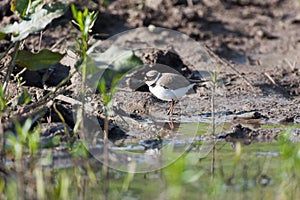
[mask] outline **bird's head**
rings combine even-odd
[[[161,75],[161,73],[155,70],[150,70],[152,71],[147,72],[145,78],[145,83],[149,86],[151,86],[156,83],[158,79]]]

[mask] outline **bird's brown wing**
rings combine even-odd
[[[174,90],[179,88],[186,87],[191,84],[185,77],[179,74],[169,73],[162,73],[162,75],[156,83],[166,88]]]

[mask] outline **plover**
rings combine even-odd
[[[187,92],[197,83],[192,83],[187,79],[183,76],[178,74],[172,73],[163,73],[159,72],[156,70],[152,70],[148,72],[147,71],[145,78],[145,82],[148,86],[151,93],[158,98],[165,101],[171,101],[171,105],[167,113],[167,115],[172,115],[175,103],[178,100],[182,97],[187,94]]]

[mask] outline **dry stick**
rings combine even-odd
[[[7,70],[7,71],[4,84],[3,86],[4,90],[4,94],[6,94],[6,92],[9,80],[10,80],[10,77],[14,67],[15,63],[17,57],[20,44],[20,41],[17,41],[15,44],[13,57]]]
[[[264,72],[264,74],[270,81],[274,86],[279,87],[277,83],[275,81],[268,73]]]
[[[56,43],[50,47],[50,50],[52,50],[57,46],[63,41],[67,38],[65,37],[61,37],[63,38],[58,39]]]
[[[193,7],[193,0],[187,0],[188,5],[189,7]]]
[[[41,30],[39,40],[38,53],[41,49],[41,46],[43,34],[43,30],[42,32]]]
[[[67,77],[58,84],[54,89],[49,92],[44,96],[37,102],[25,108],[24,109],[21,113],[22,114],[28,112],[32,109],[36,108],[36,107],[40,106],[45,103],[45,102],[49,97],[57,92],[59,88],[69,81],[71,78],[76,72],[75,70],[73,73],[69,74],[69,76]],[[65,89],[56,94],[57,95],[58,95],[64,91],[65,91],[73,87],[73,85],[69,86]]]
[[[24,67],[21,71],[14,76],[14,80],[16,81],[27,69],[25,68]]]
[[[296,64],[295,60],[292,64],[289,60],[285,59],[284,61],[288,64],[292,71],[293,70],[296,68]]]
[[[290,95],[285,88],[284,88],[276,83],[274,79],[266,72],[264,72],[264,74],[268,79],[274,87],[276,87],[283,96],[287,97],[291,96]]]
[[[252,90],[253,91],[255,91],[255,88],[254,87],[249,80],[238,71],[237,71],[233,65],[234,64],[229,63],[229,62],[222,58],[221,58],[214,53],[206,44],[205,47],[206,49],[210,55],[211,56],[218,60],[220,63],[226,66],[231,68],[238,76],[242,78],[245,82]]]
[[[68,130],[66,122],[63,116],[59,110],[57,109],[56,104],[53,104],[53,107],[58,116],[62,122],[64,127],[64,131],[67,136],[68,142],[72,143],[72,139],[69,131]]]
[[[13,47],[14,43],[11,43],[7,49],[6,50],[6,51],[1,54],[0,55],[0,60],[2,60],[8,53],[12,47]]]

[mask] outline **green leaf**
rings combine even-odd
[[[105,52],[101,52],[97,50],[93,50],[93,48],[97,49],[97,44],[95,44],[89,51],[88,55],[92,61],[88,66],[88,70],[92,65],[93,69],[88,71],[98,73],[97,78],[102,77],[98,85],[97,89],[101,92],[104,104],[107,104],[110,100],[115,91],[115,86],[123,76],[125,74],[129,71],[139,67],[143,66],[143,63],[140,58],[136,56],[132,50],[126,49],[122,47],[111,45]],[[105,90],[106,86],[111,89],[108,92]],[[89,82],[94,79],[88,78]],[[111,93],[108,95],[105,93]]]
[[[2,28],[0,28],[0,32],[6,33],[7,34],[12,33],[12,38],[10,39],[14,42],[19,41],[25,39],[28,35],[32,33],[37,32],[43,29],[54,19],[59,17],[63,14],[66,7],[66,5],[61,3],[57,3],[49,6],[45,6],[44,8],[40,9],[36,8],[35,12],[32,15],[28,16],[29,20],[23,20],[23,21],[19,23],[15,22],[6,26]]]
[[[74,18],[77,19],[78,15],[78,11],[73,3],[71,6],[71,10]]]
[[[98,13],[99,12],[88,12],[90,11],[86,8],[82,11],[77,10],[73,3],[71,7],[71,8],[73,15],[73,17],[76,22],[76,24],[78,27],[80,29],[82,38],[87,38],[90,30],[93,26],[96,20]]]
[[[5,110],[7,102],[7,98],[6,100],[5,96],[2,84],[0,84],[0,111],[1,111]]]
[[[12,0],[11,5],[11,11],[12,11],[18,15],[22,18],[24,18],[25,17],[30,5],[30,1],[28,0]]]
[[[122,56],[112,63],[114,69],[119,72],[124,73],[125,73],[134,68],[143,65],[143,62],[139,59],[141,58],[137,57],[131,50],[130,54],[128,51],[125,55]]]
[[[6,34],[2,32],[0,32],[0,40],[3,40],[6,36],[8,34]]]
[[[29,94],[27,89],[25,89],[21,94],[18,99],[18,105],[28,104],[31,100],[31,95]]]
[[[102,94],[106,95],[106,84],[104,79],[101,79],[99,84],[99,88],[101,93]]]
[[[78,141],[80,142],[75,143],[72,147],[71,153],[72,151],[73,156],[78,157],[82,157],[87,158],[89,156],[89,152],[87,151],[86,146],[82,141]]]
[[[39,131],[40,133],[39,126],[37,129],[30,134],[28,136],[28,145],[30,152],[31,155],[33,155],[37,150],[39,146],[40,140],[40,136]]]
[[[53,52],[47,49],[45,49],[36,54],[23,50],[20,51],[17,56],[16,60],[16,64],[17,64],[30,70],[34,71],[44,69],[56,64],[64,57],[64,54],[56,53],[58,52]]]
[[[144,63],[136,56],[132,50],[127,49],[113,45],[112,46],[102,53],[101,52],[89,53],[89,55],[94,61],[97,68],[107,69],[107,68],[113,71],[124,74],[129,71],[137,67],[141,67]],[[97,44],[96,44],[94,48],[96,48]]]
[[[44,141],[45,142],[41,144],[42,148],[50,148],[58,146],[60,142],[61,138],[61,136],[54,136],[52,139]]]

